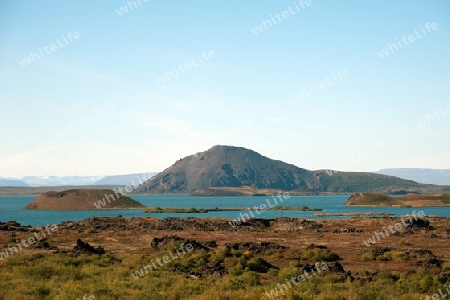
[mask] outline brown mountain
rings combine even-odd
[[[361,192],[384,193],[429,193],[450,192],[450,186],[441,186],[422,184],[392,176],[363,172],[345,172],[320,170],[316,171],[311,171],[280,161],[268,158],[246,148],[227,146],[214,146],[209,150],[185,157],[146,182],[132,193],[190,193],[196,195],[249,195],[262,194],[271,195],[280,190],[303,194],[308,193],[352,193]]]
[[[312,172],[281,161],[270,159],[246,148],[226,146],[215,146],[207,151],[188,156],[180,160],[139,187],[133,192],[142,193],[190,193],[214,187],[242,187],[246,186],[258,189],[267,189],[309,191],[318,191],[319,187],[318,180]]]
[[[60,192],[52,191],[47,192],[41,195],[24,207],[24,209],[47,210],[83,210],[106,209],[131,209],[142,208],[146,206],[128,197],[118,194],[112,190],[108,189],[73,189]]]

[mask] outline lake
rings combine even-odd
[[[171,214],[167,213],[144,213],[140,210],[94,210],[72,211],[51,211],[23,210],[22,208],[37,197],[35,196],[0,196],[0,222],[15,220],[23,225],[40,226],[50,224],[58,224],[64,221],[82,220],[94,216],[115,216],[134,217],[143,216],[159,218],[174,217],[214,217],[235,219],[246,211],[226,211],[220,212]],[[251,208],[266,203],[267,199],[273,204],[273,197],[202,197],[163,195],[154,196],[144,195],[127,195],[132,199],[136,200],[147,206],[151,207],[208,208]],[[292,196],[281,203],[283,206],[296,207],[304,206],[322,208],[324,213],[363,212],[384,212],[393,213],[397,216],[409,214],[415,211],[422,211],[426,214],[430,214],[442,216],[450,216],[450,207],[395,208],[391,207],[360,207],[342,206],[351,195],[327,195],[325,196]],[[342,219],[347,217],[334,216],[330,217],[313,217],[314,211],[281,211],[283,217],[293,217],[319,219]],[[258,215],[254,212],[255,216],[261,218],[274,218],[280,216],[280,211],[263,211]]]

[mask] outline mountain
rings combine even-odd
[[[55,191],[50,191],[41,195],[24,207],[24,209],[41,210],[82,210],[105,209],[137,209],[145,207],[144,205],[132,199],[121,194],[118,194],[110,189],[73,189],[59,192]]]
[[[24,181],[17,179],[5,178],[1,178],[0,176],[0,186],[17,187],[27,187],[28,185]]]
[[[442,187],[431,185],[419,184],[413,181],[379,174],[358,172],[331,172],[323,170],[313,171],[300,168],[294,165],[262,156],[256,152],[242,147],[222,146],[214,146],[209,150],[185,157],[151,179],[132,193],[190,193],[198,195],[224,195],[228,193],[235,195],[239,194],[239,188],[243,189],[241,194],[248,194],[248,188],[257,190],[253,194],[259,194],[258,190],[266,191],[262,194],[270,193],[274,190],[290,191],[294,193],[339,193],[372,192],[398,193],[419,192],[431,192],[450,191],[450,187]]]
[[[121,186],[113,185],[85,185],[81,186],[55,186],[51,187],[47,186],[40,187],[6,186],[0,186],[0,196],[4,196],[27,195],[34,195],[38,196],[49,191],[55,191],[60,192],[71,189],[99,189],[97,190],[104,189],[116,189]]]
[[[62,177],[54,176],[27,176],[20,179],[28,185],[33,187],[44,186],[71,186],[90,185],[94,184],[104,176],[66,176]]]
[[[106,176],[95,182],[96,185],[126,185],[124,186],[131,185],[138,185],[146,181],[159,173],[157,172],[150,172],[146,173],[139,173],[122,175],[118,175]]]
[[[188,156],[180,160],[139,187],[133,193],[189,193],[213,187],[240,187],[247,186],[260,189],[296,190],[303,191],[316,191],[320,188],[317,179],[312,172],[280,161],[270,159],[250,150],[241,147],[221,146],[215,146],[207,151]]]
[[[147,173],[139,173],[122,175],[106,176],[99,175],[91,176],[65,176],[61,177],[55,176],[27,176],[20,179],[14,178],[0,178],[0,187],[5,186],[39,187],[62,186],[95,186],[93,185],[106,186],[120,185],[124,186],[131,185],[136,186],[146,181],[158,173],[156,172],[149,172]]]
[[[450,169],[431,169],[409,168],[393,168],[391,169],[384,169],[374,172],[376,173],[393,176],[415,181],[421,183],[427,184],[446,185],[450,185]]]
[[[362,192],[395,194],[418,193],[436,193],[444,191],[450,191],[450,186],[446,187],[424,184],[420,184],[416,182],[392,176],[385,175],[367,172],[334,172],[320,170],[315,172],[316,175],[319,179],[321,192],[344,193],[351,193]]]

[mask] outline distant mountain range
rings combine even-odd
[[[214,146],[209,150],[191,155],[179,160],[174,164],[157,175],[132,192],[135,193],[191,193],[201,195],[224,195],[228,192],[234,195],[239,191],[235,188],[256,189],[255,195],[260,190],[266,190],[263,194],[269,193],[273,190],[291,191],[295,193],[338,193],[371,192],[399,193],[416,192],[433,192],[450,191],[450,186],[444,187],[422,184],[392,176],[372,173],[354,172],[342,172],[325,170],[313,171],[300,168],[294,165],[268,158],[254,151],[242,147],[222,146]]]
[[[269,159],[254,151],[242,147],[222,146],[217,145],[204,152],[200,152],[181,159],[161,173],[154,172],[107,176],[28,176],[21,178],[0,178],[0,187],[24,188],[39,187],[56,187],[87,186],[91,188],[112,187],[117,185],[138,187],[132,193],[187,193],[199,195],[256,194],[270,194],[274,191],[282,190],[297,193],[347,193],[364,192],[403,193],[411,192],[422,193],[436,193],[444,191],[450,191],[450,170],[420,169],[385,169],[375,172],[343,172],[327,170],[310,171],[281,161]]]
[[[19,179],[13,178],[0,178],[0,186],[29,187],[58,186],[94,186],[99,185],[103,186],[120,185],[134,185],[138,185],[155,175],[158,172],[151,172],[147,173],[141,173],[121,175],[107,176],[66,176],[62,177],[54,176],[27,176]]]
[[[76,186],[81,185],[90,185],[94,184],[103,177],[101,176],[66,176],[62,177],[54,176],[27,176],[20,179],[22,181],[28,186],[36,187],[41,186],[68,186],[72,185]]]
[[[393,168],[391,169],[384,169],[374,172],[376,173],[393,176],[415,181],[419,183],[429,184],[444,185],[450,185],[450,169],[431,169],[409,168]]]
[[[0,176],[0,186],[4,186],[19,187],[25,187],[29,186],[24,181],[17,179],[5,178],[1,178]]]
[[[159,173],[157,172],[151,172],[147,173],[137,173],[133,174],[121,175],[106,176],[95,182],[95,185],[131,185],[136,186],[141,184]]]

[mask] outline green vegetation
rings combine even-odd
[[[256,257],[248,251],[231,250],[221,247],[211,251],[195,250],[136,279],[131,275],[144,265],[151,264],[155,258],[168,255],[169,251],[162,251],[152,255],[129,254],[118,257],[122,262],[115,261],[111,255],[82,255],[75,257],[68,254],[51,254],[15,255],[4,260],[0,269],[0,299],[51,299],[60,300],[82,298],[83,295],[93,295],[98,299],[195,299],[199,300],[222,299],[267,299],[266,293],[273,290],[294,276],[302,274],[302,265],[306,262],[337,260],[337,256],[327,249],[297,249],[290,251],[290,255],[300,258],[303,263],[293,263],[278,270],[269,263],[277,258],[270,256]],[[407,277],[402,273],[383,270],[375,274],[368,270],[359,272],[363,277],[365,273],[371,281],[361,280],[352,280],[344,274],[338,274],[328,270],[310,278],[288,290],[276,299],[420,299],[429,294],[433,294],[445,285],[446,280],[440,275],[434,275],[428,270],[419,267],[416,272]],[[208,265],[216,265],[217,262],[226,267],[226,272],[220,276],[201,271]],[[403,260],[404,258],[393,252],[387,252],[379,260],[381,264],[386,260]]]
[[[300,251],[300,258],[303,260],[311,260],[315,262],[321,262],[325,261],[328,262],[335,261],[339,259],[339,256],[328,249],[322,249],[316,248],[314,249],[307,249]]]
[[[370,261],[374,260],[379,261],[404,261],[409,259],[408,255],[403,252],[394,250],[391,250],[379,255],[374,254],[373,251],[367,251],[362,254],[361,259],[365,261]]]
[[[356,172],[333,172],[332,175],[327,174],[326,171],[320,171],[315,173],[319,180],[320,186],[320,192],[349,193],[354,193],[363,191],[370,193],[384,193],[389,194],[400,191],[411,191],[423,193],[429,193],[450,192],[450,187],[446,186],[439,186],[427,184],[420,184],[410,180],[407,180],[395,177],[372,173]]]

